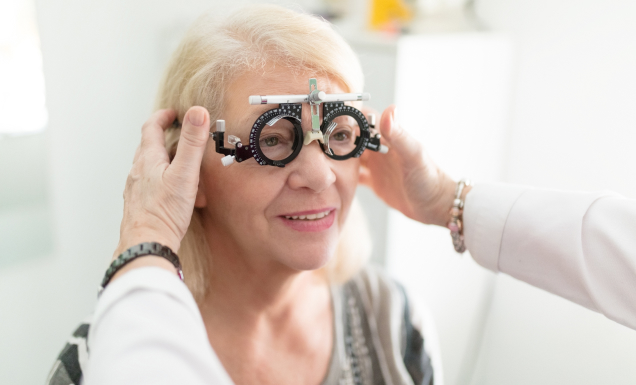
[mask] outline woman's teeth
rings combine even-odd
[[[285,216],[286,219],[297,220],[314,220],[323,218],[328,215],[330,214],[331,210],[327,210],[327,211],[319,213],[306,215],[296,216]]]

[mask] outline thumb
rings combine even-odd
[[[198,178],[202,159],[209,137],[209,113],[204,107],[194,106],[189,109],[185,115],[182,126],[179,140],[175,157],[170,167],[183,176],[193,176]]]
[[[396,152],[402,157],[411,158],[409,157],[421,156],[422,151],[422,147],[418,141],[405,130],[402,127],[399,122],[398,115],[398,111],[396,105],[390,105],[383,113],[380,120],[380,131],[383,139],[391,150]]]

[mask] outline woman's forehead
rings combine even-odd
[[[329,93],[342,93],[346,92],[342,84],[328,76],[315,73],[311,71],[299,71],[280,67],[258,71],[252,71],[245,73],[237,78],[232,84],[228,93],[228,102],[248,105],[248,97],[251,95],[274,95],[305,94],[309,94],[309,78],[316,78],[318,87],[322,91]]]

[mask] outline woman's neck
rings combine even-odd
[[[275,384],[320,383],[326,374],[329,366],[333,339],[333,316],[329,286],[322,274],[310,271],[298,272],[275,263],[249,263],[248,259],[236,254],[216,253],[210,262],[210,277],[208,294],[200,306],[210,342],[222,363],[236,384]],[[259,368],[265,372],[261,373],[254,368]]]

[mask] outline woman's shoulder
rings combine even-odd
[[[378,316],[387,312],[387,311],[402,312],[408,298],[403,286],[396,280],[392,278],[382,267],[371,264],[367,264],[356,273],[345,285],[355,286],[357,290],[364,297],[369,301],[368,305],[373,312]]]
[[[367,338],[366,344],[374,362],[379,366],[382,378],[392,378],[394,383],[409,383],[408,378],[416,384],[433,384],[433,370],[432,361],[424,340],[424,334],[416,323],[411,302],[403,286],[380,267],[372,265],[367,265],[354,275],[351,279],[344,283],[342,291],[345,307],[350,312],[357,308],[362,329]]]

